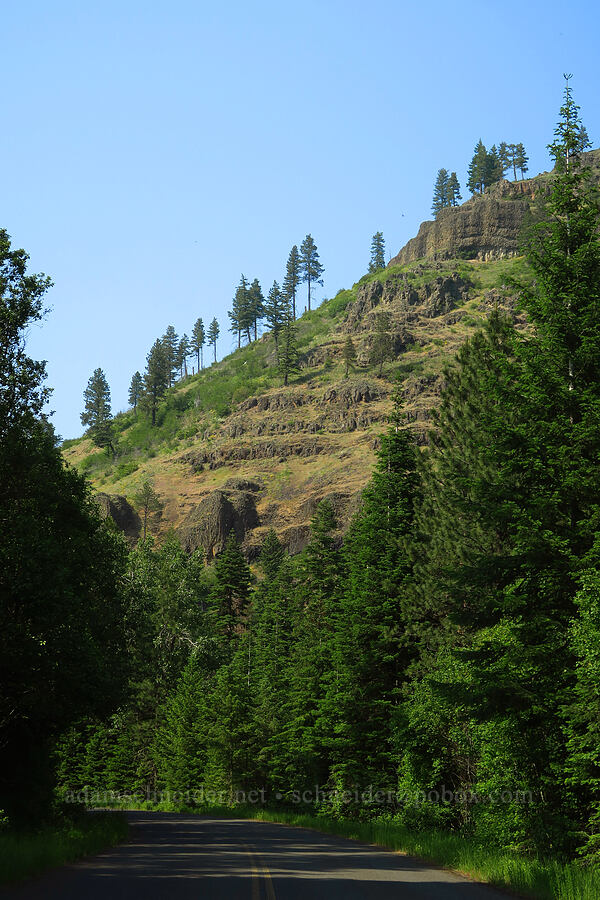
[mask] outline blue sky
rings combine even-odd
[[[573,72],[573,91],[594,146],[600,145],[597,39],[600,16],[595,2],[479,2],[304,1],[299,6],[280,2],[157,2],[22,2],[4,7],[0,35],[0,66],[3,86],[2,211],[0,223],[31,256],[31,270],[47,272],[56,283],[47,300],[52,312],[29,336],[30,354],[47,360],[55,427],[64,438],[79,435],[83,391],[94,368],[102,366],[111,385],[114,411],[125,408],[130,375],[144,368],[147,350],[169,324],[189,333],[197,316],[221,321],[220,356],[234,347],[226,313],[241,273],[260,280],[265,289],[282,278],[289,249],[310,231],[317,243],[326,274],[319,299],[350,285],[367,270],[371,235],[380,229],[393,256],[430,214],[432,187],[439,167],[456,170],[462,185],[475,143],[523,142],[530,154],[530,174],[549,168],[547,151],[561,102],[564,71]]]

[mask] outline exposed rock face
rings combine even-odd
[[[412,333],[405,327],[406,323],[417,322],[422,319],[436,318],[453,310],[468,298],[471,284],[457,273],[453,273],[450,277],[441,275],[420,286],[415,286],[407,274],[401,273],[389,277],[385,282],[375,281],[361,285],[358,290],[356,301],[348,307],[344,329],[349,332],[373,331],[373,313],[380,308],[392,314],[392,336],[396,354],[403,352],[414,340]],[[419,276],[419,266],[411,277]]]
[[[118,495],[110,495],[103,493],[97,493],[94,498],[99,508],[102,519],[110,517],[115,523],[118,529],[122,531],[130,544],[135,544],[139,538],[141,531],[141,522],[139,517],[124,496]]]
[[[178,530],[178,535],[184,548],[189,551],[202,548],[209,559],[221,551],[231,530],[235,532],[238,542],[243,542],[247,530],[257,527],[260,523],[255,504],[253,493],[247,491],[227,490],[216,490],[201,501],[195,508],[191,510]]]
[[[446,258],[491,259],[515,255],[522,252],[523,228],[531,217],[534,201],[548,193],[549,181],[531,180],[514,183],[502,181],[492,187],[481,196],[476,196],[460,206],[442,209],[435,220],[423,222],[416,237],[410,240],[390,262],[390,266],[409,263],[425,257],[442,259]]]

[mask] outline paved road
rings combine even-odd
[[[131,826],[130,842],[76,864],[67,866],[17,889],[0,893],[0,897],[28,900],[208,900],[334,900],[505,900],[506,894],[482,886],[440,869],[430,868],[404,856],[369,846],[307,830],[254,821],[212,819],[173,814],[136,812],[128,814]]]

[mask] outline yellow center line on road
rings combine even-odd
[[[245,844],[243,844],[250,859],[251,869],[251,894],[252,900],[260,900],[260,877],[258,868],[253,855],[249,847]]]
[[[276,896],[273,884],[269,870],[255,850],[245,843],[244,844],[247,853],[250,858],[252,870],[252,900],[259,900],[260,896],[259,868],[263,876],[267,900],[276,900]]]

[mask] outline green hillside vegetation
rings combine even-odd
[[[88,476],[97,489],[122,494],[132,501],[136,486],[146,473],[156,473],[162,461],[210,438],[245,399],[282,387],[282,379],[277,369],[274,339],[266,332],[261,339],[235,350],[221,361],[175,383],[167,392],[159,405],[155,427],[141,409],[118,413],[113,420],[115,455],[98,448],[85,437],[63,442],[63,451],[67,459]],[[337,384],[345,380],[345,366],[340,352],[346,337],[343,328],[348,307],[356,301],[359,288],[378,281],[383,284],[399,275],[406,275],[409,286],[419,289],[441,277],[457,274],[472,285],[469,297],[461,306],[466,314],[459,323],[448,325],[439,324],[432,320],[419,342],[385,364],[382,379],[387,384],[408,378],[411,374],[438,375],[471,330],[479,325],[488,313],[480,305],[485,292],[495,290],[508,297],[511,293],[510,281],[525,278],[528,268],[523,256],[486,262],[455,260],[435,262],[426,259],[410,265],[388,267],[363,276],[352,288],[340,290],[333,298],[324,300],[318,308],[305,313],[297,321],[297,340],[302,363],[313,349],[323,347],[330,351],[320,365],[303,367],[290,381],[293,385],[311,388]],[[352,376],[377,376],[378,366],[370,363],[363,357]],[[358,347],[363,335],[354,335]]]

